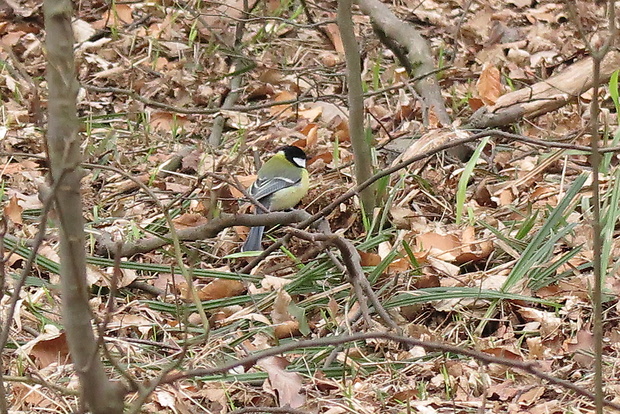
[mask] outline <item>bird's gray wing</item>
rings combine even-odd
[[[295,185],[301,181],[301,175],[295,178],[281,176],[269,179],[262,179],[259,177],[255,182],[250,189],[250,194],[257,200],[263,203],[263,201],[267,200],[270,195],[282,189]],[[267,204],[265,207],[269,207]]]

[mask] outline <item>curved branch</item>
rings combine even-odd
[[[501,96],[494,105],[481,107],[467,120],[470,126],[476,128],[486,128],[503,126],[514,123],[524,117],[533,118],[557,109],[575,100],[580,95],[592,87],[594,81],[593,68],[593,58],[591,57],[574,64],[550,78],[535,84]],[[601,63],[600,78],[601,82],[607,82],[613,73],[620,65],[620,52],[613,51],[609,53]]]
[[[409,76],[416,77],[434,71],[435,65],[427,41],[408,23],[402,21],[393,14],[387,5],[377,0],[358,0],[360,10],[371,18],[373,26],[380,40],[395,53],[402,65],[407,69]],[[437,80],[434,76],[427,76],[422,80],[415,83],[414,87],[428,108],[432,109],[438,120],[445,126],[451,125],[451,119],[446,109]]]
[[[265,214],[223,214],[219,217],[205,224],[195,227],[175,230],[180,241],[193,241],[211,238],[215,237],[221,231],[227,228],[235,226],[245,226],[249,227],[262,226],[287,225],[304,221],[310,217],[310,214],[303,210],[295,210],[288,212],[273,212]],[[120,251],[120,256],[125,257],[148,252],[169,244],[170,234],[159,237],[151,237],[139,240],[132,243],[124,243]],[[103,249],[99,253],[105,253],[110,254],[116,251],[115,243],[109,238],[100,237],[99,241]]]
[[[337,345],[358,341],[373,339],[384,339],[411,346],[420,347],[427,351],[448,353],[470,357],[484,364],[494,363],[519,370],[572,391],[591,400],[595,400],[593,393],[568,381],[553,376],[541,371],[536,361],[527,362],[499,357],[471,349],[435,342],[429,342],[384,332],[369,332],[333,337],[329,337],[293,342],[271,348],[219,366],[210,368],[201,368],[171,375],[164,379],[161,383],[172,383],[178,380],[210,375],[225,374],[239,366],[250,367],[256,364],[259,360],[291,351],[309,347]],[[609,401],[604,401],[605,406],[613,409],[620,410],[620,404]]]

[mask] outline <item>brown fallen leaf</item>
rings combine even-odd
[[[45,332],[33,340],[23,345],[20,350],[33,357],[40,368],[46,367],[53,363],[57,363],[60,365],[70,362],[69,351],[65,333],[50,325],[46,325]]]
[[[185,213],[180,216],[174,219],[175,227],[179,229],[189,228],[199,226],[208,222],[207,218],[204,215],[195,213]]]
[[[457,253],[455,260],[455,264],[473,263],[482,261],[487,259],[494,250],[494,245],[492,241],[488,240],[482,240],[477,237],[474,226],[469,226],[462,230],[460,242],[462,243],[460,247],[460,253]]]
[[[236,280],[220,279],[215,279],[198,291],[198,297],[202,300],[212,300],[238,296],[246,290],[245,285],[241,282]]]
[[[163,132],[168,132],[172,130],[181,126],[187,125],[190,122],[186,116],[173,113],[169,112],[159,111],[151,114],[150,121],[150,126],[155,130]]]
[[[504,347],[496,347],[492,348],[483,349],[480,351],[494,356],[511,360],[521,361],[523,360],[522,356]]]
[[[545,387],[541,386],[537,386],[530,389],[524,392],[519,396],[517,400],[520,406],[530,406],[538,401],[545,391]]]
[[[381,262],[381,258],[378,254],[370,252],[365,252],[358,250],[358,254],[360,255],[361,261],[361,265],[364,266],[376,266],[380,264]]]
[[[278,339],[289,338],[294,337],[300,335],[299,322],[292,320],[282,322],[274,326],[274,336]]]
[[[288,293],[284,289],[280,289],[277,293],[274,303],[273,308],[270,314],[273,323],[277,324],[293,320],[293,318],[288,311],[288,307],[292,299]]]
[[[500,71],[493,65],[485,63],[476,85],[478,94],[486,106],[494,105],[497,100],[502,94],[502,87],[500,79]]]
[[[401,402],[407,402],[407,401],[419,398],[419,391],[416,389],[408,389],[401,391],[397,392],[392,396],[392,400],[394,401]]]
[[[16,382],[11,385],[12,409],[18,409],[18,407],[27,408],[35,408],[39,410],[45,409],[49,407],[57,407],[57,404],[54,399],[47,395],[43,387],[33,387],[33,385]],[[30,409],[24,412],[32,412]]]
[[[313,157],[308,161],[308,165],[312,165],[314,163],[319,160],[321,160],[326,164],[330,164],[333,160],[333,154],[330,152],[326,152],[317,155]]]
[[[322,107],[317,105],[313,106],[308,105],[308,106],[303,109],[301,109],[297,112],[299,116],[306,119],[310,121],[314,121],[320,116],[321,116],[323,110]]]
[[[304,405],[306,401],[305,395],[301,394],[302,388],[301,376],[293,372],[289,372],[284,369],[290,364],[284,357],[275,356],[262,359],[256,364],[267,372],[268,378],[265,383],[264,388],[273,390],[277,395],[280,407],[290,406],[292,408],[298,408]]]
[[[340,56],[344,56],[345,54],[343,43],[340,35],[340,31],[336,23],[331,23],[324,26],[325,29],[330,40],[336,51]]]
[[[285,119],[293,115],[292,105],[290,104],[273,105],[269,110],[270,116],[276,116],[280,118]],[[296,95],[289,91],[285,90],[277,94],[274,99],[274,102],[278,102],[289,101],[295,99]]]
[[[581,367],[589,367],[593,362],[594,358],[591,352],[594,348],[594,337],[592,332],[585,328],[583,328],[576,333],[575,337],[565,340],[563,347],[569,352],[574,353],[573,358]],[[578,352],[580,351],[586,351],[584,352]]]
[[[404,258],[398,258],[400,259],[393,260],[388,266],[388,273],[391,274],[395,274],[404,272],[410,269],[411,267],[411,263],[408,259]]]
[[[4,214],[15,224],[23,224],[22,217],[23,208],[19,205],[17,196],[14,194],[10,199],[7,205],[4,210]]]
[[[479,109],[484,106],[484,101],[483,103],[482,99],[476,98],[469,98],[468,101],[468,103],[473,112]]]
[[[552,400],[550,401],[546,401],[537,403],[536,405],[528,409],[528,414],[561,414],[565,412],[565,402],[561,402],[557,400]]]
[[[317,143],[319,126],[315,123],[310,123],[304,127],[300,132],[307,137],[305,148],[309,149],[314,147]],[[321,109],[322,112],[322,106]]]
[[[350,142],[351,140],[350,132],[348,122],[346,119],[341,119],[341,121],[340,122],[336,124],[335,129],[334,138],[338,138],[339,142]]]
[[[104,12],[101,19],[92,23],[92,27],[96,29],[102,29],[106,27],[115,27],[120,26],[131,23],[133,21],[132,10],[131,6],[126,4],[115,4],[114,7]]]
[[[427,252],[439,259],[451,262],[455,260],[459,252],[460,254],[460,244],[458,238],[452,234],[443,235],[435,232],[430,232],[417,235],[415,241],[417,250]]]

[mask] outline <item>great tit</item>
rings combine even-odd
[[[307,156],[303,150],[295,146],[284,146],[259,169],[256,180],[250,188],[249,193],[259,202],[270,211],[282,210],[293,208],[307,193],[309,186],[309,175],[306,166]],[[251,228],[241,251],[262,251],[262,237],[265,227],[261,226]],[[260,208],[256,207],[257,214],[263,213]]]

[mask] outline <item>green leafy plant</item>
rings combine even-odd
[[[577,253],[568,252],[559,258],[555,258],[555,251],[558,242],[568,235],[574,229],[575,224],[566,223],[566,218],[578,203],[577,196],[583,187],[587,178],[587,174],[581,174],[574,181],[562,199],[555,208],[551,209],[548,216],[542,225],[528,241],[524,249],[517,251],[520,255],[499,292],[505,294],[509,292],[520,282],[527,280],[531,287],[542,287],[555,280],[555,271]],[[495,313],[498,301],[496,300],[491,303],[476,331],[481,332],[487,322]]]

